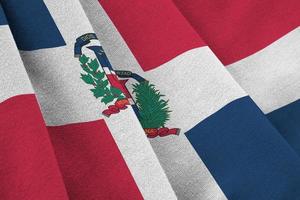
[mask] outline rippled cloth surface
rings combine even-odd
[[[296,0],[275,2],[269,1],[184,1],[154,0],[150,1],[46,0],[0,0],[0,71],[0,199],[9,200],[97,200],[170,199],[237,200],[291,200],[299,198],[300,170],[299,103],[299,54],[299,4]]]

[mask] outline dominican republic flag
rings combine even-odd
[[[0,101],[0,200],[66,200],[151,199],[176,199],[175,194],[135,114],[124,95],[119,88],[121,84],[115,81],[112,69],[102,60],[104,53],[100,44],[79,2],[72,0],[57,1],[49,0],[31,0],[24,2],[20,0],[1,0],[2,7],[0,17],[0,52],[1,56]],[[97,59],[99,53],[103,54],[101,58]]]
[[[299,109],[300,71],[300,48],[297,43],[300,39],[299,25],[300,21],[299,12],[300,4],[297,0],[282,1],[244,1],[148,0],[26,0],[0,0],[0,200],[169,200],[296,200],[300,198],[300,135]]]
[[[299,155],[300,153],[300,103],[299,99],[300,95],[300,31],[299,27],[300,23],[300,17],[299,13],[300,5],[300,1],[296,0],[283,1],[285,0],[274,1],[270,0],[253,2],[247,1],[235,1],[231,2],[227,5],[222,5],[219,1],[173,0],[178,8],[197,32],[205,41],[224,65],[234,78],[252,98],[272,123],[280,132]]]
[[[133,0],[129,1],[81,0],[82,5],[113,65],[122,78],[127,77],[126,86],[132,94],[138,108],[142,108],[139,118],[144,127],[145,109],[142,104],[137,75],[151,83],[167,102],[169,114],[164,127],[181,129],[179,135],[149,138],[152,146],[169,179],[178,199],[194,199],[213,200],[218,199],[241,200],[277,200],[298,199],[300,195],[298,188],[300,183],[300,157],[281,135],[299,132],[296,106],[279,108],[298,99],[300,82],[298,79],[300,66],[299,59],[299,32],[296,28],[299,22],[299,1],[265,1],[235,1],[231,2],[207,1],[169,1],[165,0],[143,1]],[[270,46],[255,54],[253,54],[289,31],[291,32]],[[290,135],[294,143],[297,136]],[[225,69],[224,65],[232,64]],[[276,126],[276,130],[270,121]]]

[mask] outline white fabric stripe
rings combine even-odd
[[[11,97],[22,94],[33,94],[34,92],[31,85],[25,69],[22,62],[11,32],[7,25],[2,25],[4,26],[0,26],[0,64],[1,62],[0,69],[1,73],[0,80],[0,102],[1,102]]]
[[[47,125],[53,126],[79,122],[90,121],[103,118],[101,112],[106,106],[98,101],[92,94],[90,90],[91,88],[80,79],[81,68],[78,59],[73,57],[73,48],[70,44],[70,46],[48,49],[44,49],[33,51],[24,51],[20,52],[29,76],[37,94],[37,97],[40,103],[42,112]]]
[[[143,72],[131,52],[103,9],[96,0],[81,0],[83,6],[109,58],[115,69],[122,70],[131,70],[146,78],[156,85],[159,90],[170,100],[169,105],[172,110],[170,123],[167,124],[168,127],[177,127],[182,129],[180,136],[170,136],[162,138],[149,139],[179,199],[201,199],[205,200],[226,199],[223,193],[201,160],[196,153],[183,133],[208,116],[215,112],[226,104],[238,98],[246,95],[235,82],[226,70],[207,47],[195,49],[182,54],[172,60],[157,68],[148,72]],[[127,85],[131,85],[129,80]]]
[[[173,190],[164,172],[161,167],[157,158],[149,142],[145,136],[145,134],[142,128],[131,107],[130,108],[120,112],[118,115],[112,116],[106,120],[108,126],[109,126],[115,140],[126,161],[127,164],[130,168],[132,174],[145,200],[170,200],[177,199]]]
[[[227,68],[234,78],[253,99],[262,110],[264,113],[268,113],[299,99],[300,95],[300,28],[297,28],[265,48],[250,56],[228,66]]]
[[[22,51],[21,53],[29,75],[33,85],[36,90],[38,98],[42,108],[42,112],[47,125],[53,126],[79,122],[84,122],[103,118],[101,113],[105,106],[93,96],[88,85],[83,82],[80,78],[81,68],[78,59],[74,58],[73,51],[74,45],[76,38],[82,35],[93,31],[79,3],[73,0],[67,0],[63,1],[45,0],[47,6],[66,42],[68,46],[30,51]],[[140,191],[145,199],[155,200],[160,199],[176,199],[174,192],[170,185],[167,178],[156,157],[153,150],[132,109],[130,108],[126,110],[122,110],[119,114],[104,118],[136,182]]]
[[[108,67],[103,67],[104,70],[106,74],[111,74],[111,72]]]

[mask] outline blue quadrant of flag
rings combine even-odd
[[[300,184],[300,169],[299,162],[293,162],[299,159],[296,154],[282,138],[282,137],[273,127],[258,108],[249,97],[243,97],[230,103],[197,125],[185,134],[218,183],[226,195],[231,200],[252,200],[254,199],[267,200],[295,199],[300,196],[300,190],[293,188]],[[286,188],[286,184],[291,185]],[[290,192],[286,192],[287,188]]]
[[[55,47],[62,46],[66,45],[64,40],[57,27],[50,13],[46,6],[42,0],[30,0],[25,2],[21,0],[3,0],[1,2],[15,40],[17,44],[19,50],[35,50],[45,48],[50,48]],[[1,13],[0,15],[0,22],[1,20]]]
[[[298,100],[294,102],[280,108],[267,114],[268,119],[272,122],[272,123],[279,131],[282,135],[295,150],[300,156],[300,123],[298,123],[300,114],[300,100]]]
[[[0,25],[6,25],[7,24],[7,20],[6,20],[4,12],[2,7],[0,3]]]

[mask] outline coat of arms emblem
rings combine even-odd
[[[180,129],[176,128],[170,128],[166,127],[166,123],[170,118],[171,111],[168,105],[168,100],[163,99],[165,96],[158,91],[155,86],[141,76],[130,71],[114,71],[102,47],[99,42],[94,45],[90,43],[94,40],[98,40],[94,33],[87,33],[77,38],[76,41],[74,51],[75,57],[77,57],[80,63],[82,69],[81,78],[85,83],[91,86],[91,91],[96,98],[106,105],[108,105],[106,109],[102,111],[102,114],[108,117],[121,111],[126,109],[130,105],[131,105],[139,120],[148,138],[153,138],[158,136],[163,137],[169,135],[179,135]],[[132,79],[136,81],[134,85],[131,94],[126,86],[127,79]],[[87,48],[88,50],[92,51],[94,56],[90,57],[84,54],[82,50],[83,48]],[[133,100],[132,96],[136,96]]]

